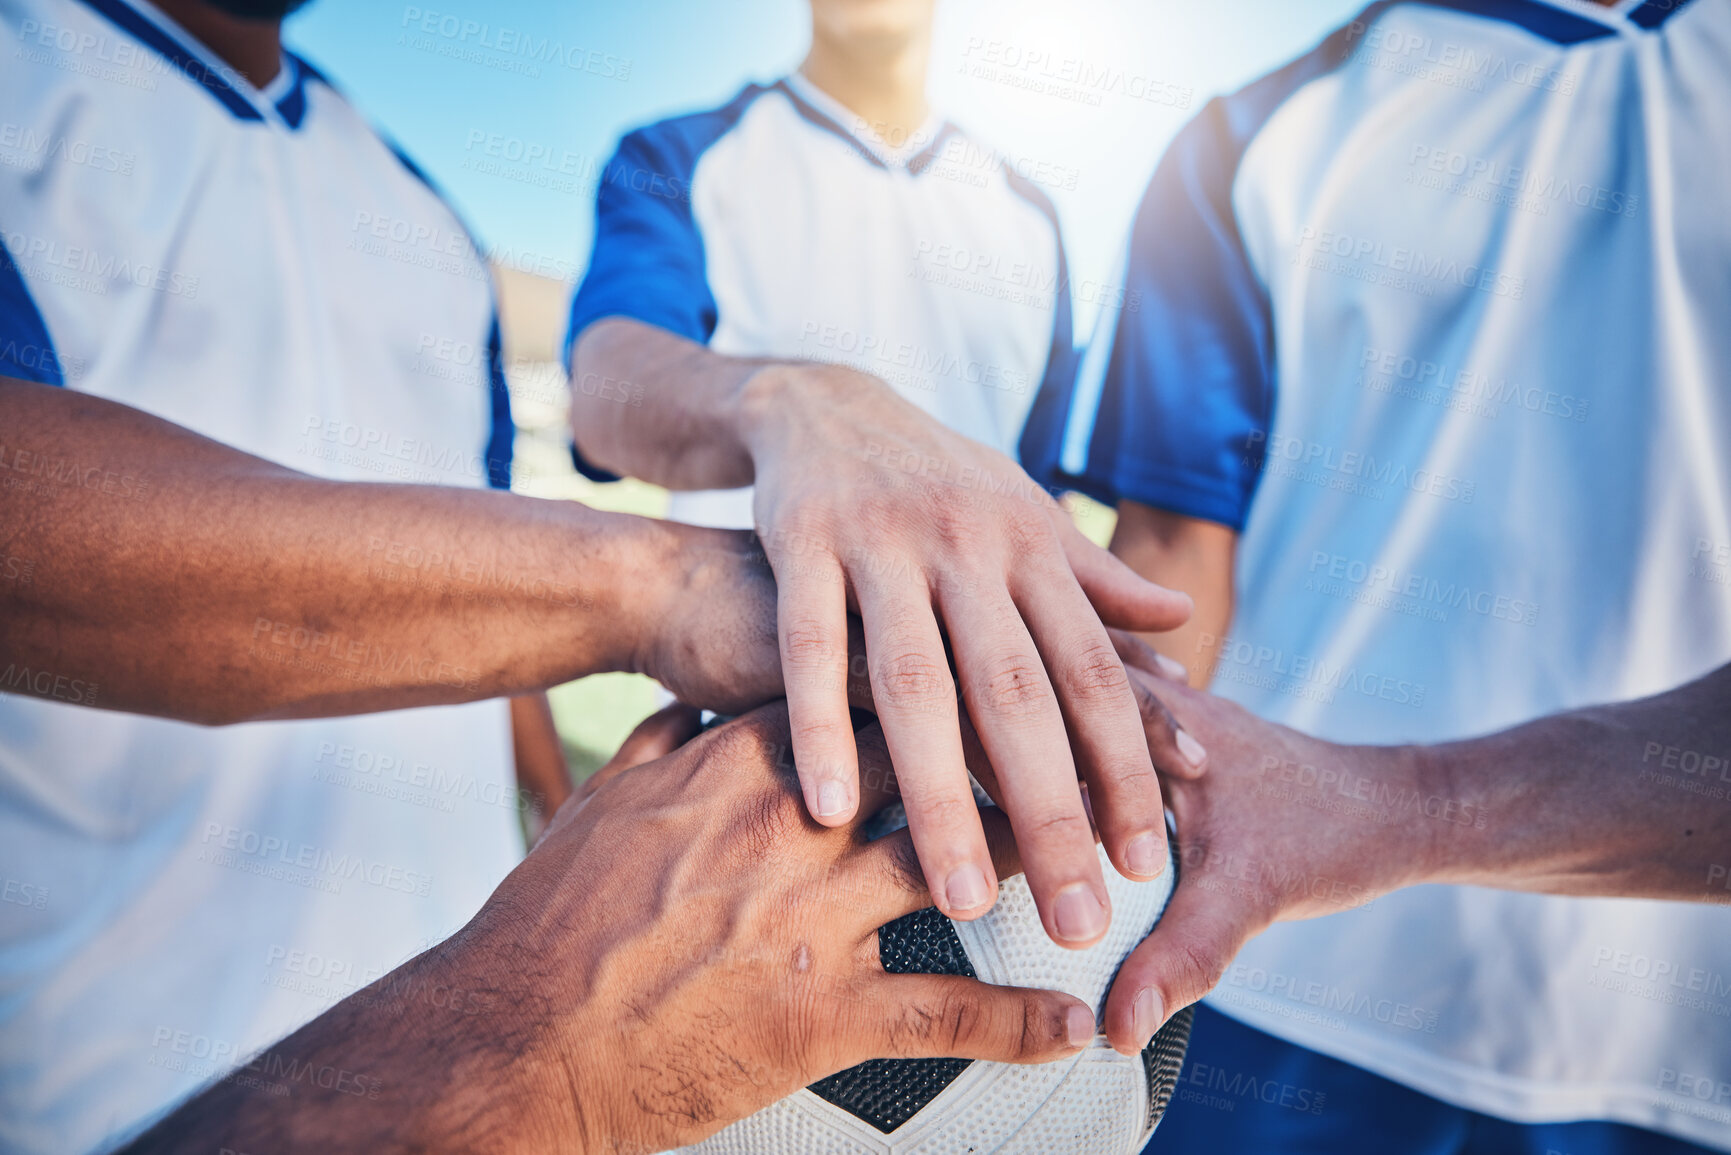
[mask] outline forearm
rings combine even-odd
[[[0,427],[5,433],[0,551],[28,562],[29,581],[0,582],[0,658],[13,672],[3,689],[207,723],[341,714],[488,698],[537,689],[591,672],[632,667],[661,566],[675,551],[670,531],[651,522],[495,492],[320,480],[265,462],[113,402],[41,386],[0,381]]]
[[[1185,624],[1164,633],[1140,635],[1151,647],[1183,664],[1189,672],[1191,685],[1201,688],[1209,685],[1221,642],[1228,632],[1233,612],[1233,580],[1236,534],[1227,527],[1127,501],[1119,502],[1119,517],[1110,550],[1144,579],[1191,595],[1195,608]]]
[[[502,956],[483,968],[467,965],[461,935],[405,964],[225,1075],[124,1149],[124,1155],[152,1155],[157,1152],[297,1150],[346,1153],[494,1151],[498,1153],[601,1150],[600,1136],[586,1136],[580,1113],[572,1110],[561,1061],[545,1054],[540,1023],[556,1014],[544,993],[519,978]]]
[[[1494,735],[1417,750],[1419,763],[1434,797],[1483,815],[1484,823],[1433,822],[1431,880],[1567,895],[1598,895],[1731,902],[1731,762],[1731,665],[1658,697],[1553,715]]]
[[[579,450],[593,465],[674,489],[731,488],[750,484],[755,476],[738,405],[743,386],[765,362],[724,356],[658,328],[625,318],[607,318],[588,327],[572,350],[572,428]]]

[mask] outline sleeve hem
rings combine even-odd
[[[1216,479],[1137,470],[1120,472],[1106,476],[1055,474],[1055,483],[1112,506],[1125,499],[1186,516],[1217,523],[1236,532],[1242,532],[1249,503],[1247,496],[1229,484]]]

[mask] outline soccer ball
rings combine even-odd
[[[873,1060],[826,1078],[684,1150],[689,1155],[1131,1155],[1148,1140],[1166,1107],[1187,1048],[1192,1010],[1188,1007],[1170,1020],[1137,1058],[1121,1056],[1101,1036],[1079,1054],[1056,1062],[1030,1066],[952,1059]],[[995,908],[973,922],[953,922],[931,907],[880,928],[880,952],[885,969],[893,973],[964,974],[995,984],[1063,990],[1101,1009],[1120,963],[1154,926],[1168,900],[1177,873],[1172,859],[1159,879],[1141,884],[1124,879],[1099,852],[1114,914],[1106,939],[1083,952],[1061,949],[1047,937],[1024,877],[1003,881]]]

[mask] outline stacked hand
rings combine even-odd
[[[134,1151],[217,1149],[650,1152],[693,1142],[829,1074],[874,1057],[961,1057],[1023,1063],[1051,1061],[1087,1046],[1096,1032],[1091,1009],[1067,994],[1004,988],[952,976],[886,974],[877,955],[877,927],[930,904],[906,831],[867,843],[860,826],[892,796],[868,785],[891,781],[887,753],[875,726],[858,736],[867,785],[856,819],[829,829],[807,818],[790,765],[786,710],[772,705],[679,745],[697,727],[694,713],[680,706],[649,719],[585,794],[564,806],[542,840],[465,929],[274,1047],[266,1057],[275,1063],[361,1073],[374,1094],[357,1096],[297,1082],[286,1100],[242,1090],[242,1080],[221,1082],[142,1138]],[[984,834],[999,873],[1019,870],[1007,822],[987,811]],[[471,1014],[453,1031],[450,991]]]
[[[1311,918],[1363,906],[1375,896],[1425,878],[1439,824],[1427,820],[1394,822],[1386,811],[1353,803],[1360,798],[1426,800],[1423,765],[1410,748],[1351,747],[1325,742],[1260,719],[1233,703],[1187,687],[1126,646],[1128,670],[1153,742],[1167,743],[1176,725],[1198,736],[1210,754],[1201,772],[1165,776],[1165,800],[1177,822],[1180,869],[1178,884],[1158,926],[1123,965],[1106,1004],[1105,1031],[1115,1048],[1134,1054],[1172,1013],[1208,994],[1245,941],[1275,921]]]
[[[765,367],[742,391],[742,428],[756,474],[756,521],[778,588],[777,624],[794,751],[808,811],[822,824],[842,826],[859,812],[859,768],[848,710],[848,612],[862,620],[871,696],[898,778],[920,864],[937,906],[954,919],[977,918],[995,902],[997,880],[966,774],[959,706],[966,708],[991,763],[1043,923],[1055,942],[1080,949],[1103,936],[1111,915],[1078,778],[1086,784],[1100,838],[1117,870],[1134,879],[1153,878],[1166,860],[1160,791],[1131,690],[1105,626],[1164,631],[1185,621],[1190,599],[1146,582],[1081,535],[1056,503],[1004,455],[942,427],[874,378],[832,366]]]

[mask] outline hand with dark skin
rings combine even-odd
[[[1234,704],[1160,676],[1126,649],[1131,675],[1154,740],[1167,741],[1173,717],[1208,746],[1209,760],[1197,775],[1167,778],[1165,796],[1176,820],[1181,867],[1178,885],[1160,923],[1124,964],[1108,999],[1103,1025],[1115,1049],[1134,1054],[1172,1013],[1208,994],[1245,941],[1275,921],[1313,918],[1355,907],[1397,888],[1424,883],[1471,885],[1549,894],[1731,902],[1731,803],[1643,780],[1641,770],[1687,751],[1731,750],[1731,665],[1657,697],[1555,714],[1490,736],[1426,746],[1353,746],[1326,742],[1258,718]]]
[[[332,716],[524,694],[595,672],[626,670],[653,675],[684,701],[734,714],[782,695],[773,574],[749,534],[691,528],[493,491],[322,480],[261,460],[114,402],[61,389],[0,379],[0,555],[29,562],[33,580],[0,582],[0,667],[13,670],[0,690],[214,725],[258,719]],[[853,692],[864,701],[863,667]]]
[[[931,904],[907,832],[866,843],[860,817],[839,827],[823,827],[806,816],[792,767],[785,707],[772,705],[705,734],[659,759],[628,770],[630,759],[672,747],[696,722],[683,707],[652,717],[586,796],[564,808],[542,840],[464,930],[341,1004],[178,1109],[127,1149],[132,1154],[194,1150],[364,1152],[651,1152],[692,1143],[824,1076],[869,1058],[950,1056],[1023,1063],[1057,1060],[1090,1043],[1096,1026],[1088,1007],[1066,994],[997,987],[960,977],[885,974],[877,953],[877,926]],[[887,779],[888,754],[875,724],[858,737],[867,786],[859,816],[889,800],[868,785]],[[1018,869],[1007,821],[990,809],[984,818],[997,869],[1006,877]],[[474,1014],[434,1013],[430,993],[453,991]],[[284,1084],[287,1095],[253,1090],[258,1082]]]

